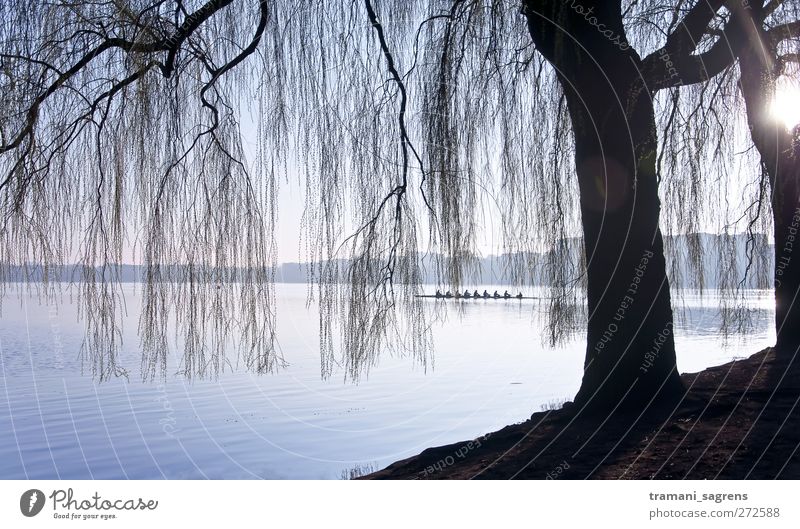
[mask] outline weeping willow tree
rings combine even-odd
[[[533,281],[533,269],[542,270],[553,291],[546,303],[550,341],[555,342],[588,321],[587,352],[578,404],[594,406],[641,405],[681,393],[675,358],[672,306],[661,225],[678,234],[709,206],[702,194],[728,177],[708,167],[719,153],[703,143],[723,136],[721,121],[713,121],[717,104],[728,99],[704,92],[733,68],[746,39],[735,29],[726,1],[512,2],[498,0],[285,2],[281,0],[111,0],[90,2],[12,0],[0,6],[0,209],[2,216],[0,265],[7,279],[17,269],[53,284],[62,265],[76,261],[86,330],[84,353],[100,380],[120,373],[120,264],[133,248],[143,263],[142,374],[147,378],[166,374],[172,322],[179,333],[182,373],[201,377],[224,369],[231,341],[246,366],[262,374],[283,364],[275,347],[273,278],[279,183],[296,173],[305,184],[304,247],[319,308],[323,376],[340,362],[354,379],[376,362],[378,352],[396,347],[427,363],[431,349],[424,309],[417,297],[423,275],[421,254],[430,254],[440,280],[458,289],[478,266],[476,243],[485,215],[498,215],[509,279],[517,284]],[[660,182],[669,214],[661,218]],[[584,241],[578,258],[573,250],[576,235]],[[775,2],[772,17],[790,16]],[[692,263],[702,263],[700,248],[692,249]],[[727,221],[736,210],[713,217]]]
[[[747,45],[739,51],[740,86],[753,143],[759,153],[763,178],[768,184],[772,213],[774,242],[774,281],[776,304],[776,319],[777,349],[780,353],[794,356],[800,344],[800,263],[794,251],[800,225],[800,127],[797,123],[790,131],[773,113],[781,109],[774,108],[779,82],[784,78],[800,79],[800,5],[792,6],[791,20],[776,24],[764,24],[780,6],[781,2],[756,2],[740,9],[737,15],[743,31],[747,37]]]
[[[526,3],[530,32],[539,49],[556,68],[569,105],[575,140],[576,169],[581,187],[581,211],[588,266],[589,339],[583,384],[576,400],[592,400],[586,393],[592,390],[601,403],[618,403],[625,394],[642,403],[656,397],[655,392],[681,392],[674,373],[671,308],[664,263],[661,227],[688,237],[684,257],[702,283],[705,252],[697,235],[704,214],[726,234],[744,221],[748,235],[744,271],[737,270],[735,238],[723,237],[716,246],[718,273],[723,292],[724,333],[730,324],[747,323],[742,299],[726,299],[742,295],[749,276],[755,275],[755,285],[765,286],[768,275],[766,241],[768,195],[760,177],[749,189],[730,177],[730,152],[739,139],[742,105],[736,100],[735,73],[738,57],[754,46],[753,31],[771,34],[797,49],[797,7],[780,1],[753,7],[748,3],[704,1],[671,5],[653,2],[608,3],[536,2]],[[619,265],[631,270],[639,259],[638,273],[646,265],[648,271],[625,292],[627,277],[619,272]],[[613,249],[610,259],[593,264],[589,256],[593,248]],[[644,306],[633,307],[634,323],[621,327],[637,297],[645,299]],[[666,197],[666,219],[659,219],[659,186]],[[730,205],[730,193],[745,194],[744,208]],[[641,351],[645,352],[647,376],[642,376]],[[599,318],[603,324],[593,333],[591,318]],[[657,130],[662,130],[664,141],[657,146]],[[610,195],[618,201],[609,215]],[[666,102],[658,96],[669,93]],[[605,354],[610,343],[613,354]]]
[[[710,3],[691,40],[705,71],[699,82],[685,86],[671,86],[659,91],[660,100],[659,127],[661,138],[658,161],[661,191],[665,199],[665,226],[682,234],[688,244],[680,257],[691,262],[688,268],[675,261],[676,253],[668,249],[668,258],[672,257],[671,277],[679,283],[687,282],[702,288],[709,263],[702,260],[710,253],[721,295],[722,334],[733,330],[745,332],[750,329],[752,310],[744,298],[746,288],[776,288],[776,330],[779,344],[800,344],[791,334],[796,327],[790,324],[794,297],[797,293],[796,270],[784,270],[788,263],[780,261],[789,232],[780,233],[781,216],[787,218],[790,191],[775,185],[775,168],[779,165],[787,187],[797,173],[792,150],[792,132],[785,130],[775,105],[777,85],[797,83],[797,51],[800,47],[800,5],[785,1]],[[716,226],[724,236],[712,248],[703,248],[701,239],[694,234],[702,229],[702,224]],[[684,66],[673,57],[663,53],[662,60],[673,67],[671,77],[679,77]],[[663,23],[671,32],[678,20],[673,16]],[[739,264],[730,258],[734,254],[745,256]],[[727,236],[737,231],[745,236],[738,238]],[[770,248],[769,234],[773,234],[774,248]],[[679,277],[688,272],[692,277]]]
[[[721,288],[722,332],[749,330],[751,312],[744,297],[745,287],[775,288],[778,350],[793,352],[798,345],[796,318],[797,272],[790,258],[793,236],[794,199],[797,174],[796,130],[788,130],[778,114],[792,110],[776,107],[780,86],[796,86],[799,77],[797,56],[800,48],[800,6],[788,1],[724,2],[705,6],[706,14],[691,39],[705,70],[699,82],[685,86],[670,86],[657,95],[667,95],[661,100],[659,121],[662,143],[659,151],[660,187],[665,200],[666,226],[683,234],[689,244],[682,257],[690,261],[689,278],[682,278],[674,260],[670,277],[702,287],[705,254],[715,253],[717,282]],[[724,234],[740,231],[744,238],[723,237],[715,247],[704,249],[695,234],[703,224],[716,226]],[[664,53],[662,60],[673,65],[672,77],[679,77],[684,65]],[[671,31],[678,22],[674,15],[663,24]],[[742,264],[729,258],[735,254],[745,254]],[[771,250],[769,233],[775,244]]]

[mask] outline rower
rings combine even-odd
[[[507,290],[506,290],[503,295],[503,298],[506,299],[510,298],[511,296],[508,292]]]
[[[441,298],[443,296],[440,290],[438,288],[436,291],[435,297],[437,298]]]
[[[489,298],[490,296],[487,290],[484,290],[483,294],[483,298]]]
[[[476,289],[473,294],[474,299],[475,298],[479,298],[480,296],[479,292],[476,290],[478,289]]]
[[[499,298],[500,296],[497,291],[496,289],[493,294],[494,299],[495,298]]]
[[[451,292],[448,290],[445,295],[446,298],[450,298],[453,297]]]
[[[518,293],[516,297],[519,299],[522,299],[523,298],[523,294],[521,292],[519,293]]]
[[[466,298],[470,298],[471,296],[470,292],[467,290],[465,290],[463,294],[463,297]]]

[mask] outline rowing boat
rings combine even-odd
[[[467,297],[461,296],[453,296],[419,295],[414,296],[418,298],[443,299],[452,299],[475,300],[520,300],[539,299],[536,297],[525,296],[521,297],[514,296],[506,297],[500,296],[496,297],[490,296],[486,297],[480,296],[471,296]]]

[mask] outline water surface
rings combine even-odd
[[[461,311],[450,310],[445,321],[434,325],[435,365],[426,369],[407,358],[383,355],[367,379],[355,384],[345,381],[341,370],[321,381],[316,308],[306,306],[306,286],[280,283],[277,287],[279,344],[289,365],[278,374],[257,376],[236,368],[211,381],[188,381],[177,375],[156,383],[138,381],[139,354],[136,333],[139,299],[133,285],[125,285],[129,316],[124,320],[124,361],[132,373],[131,380],[119,379],[99,384],[82,371],[78,351],[84,334],[74,306],[68,299],[54,308],[29,297],[5,299],[0,327],[0,478],[4,479],[297,478],[340,479],[380,468],[432,446],[468,439],[523,420],[550,403],[572,397],[580,382],[584,344],[579,338],[555,349],[544,346],[534,301],[463,301]],[[775,341],[770,294],[753,290],[747,297],[755,308],[752,330],[723,342],[719,334],[719,312],[714,294],[685,294],[675,333],[680,371],[690,372],[752,354]],[[431,309],[443,303],[430,300]]]

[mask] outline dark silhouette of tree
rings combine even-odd
[[[722,224],[726,234],[739,222],[739,229],[747,232],[745,265],[739,270],[728,257],[738,252],[732,239],[724,238],[718,249],[718,281],[722,288],[723,334],[734,328],[740,331],[748,331],[751,312],[746,305],[742,287],[776,288],[776,328],[779,343],[797,344],[796,337],[789,337],[795,327],[779,323],[788,319],[797,289],[795,270],[788,269],[786,242],[791,243],[791,224],[790,191],[775,185],[776,170],[780,169],[784,186],[791,186],[793,168],[792,139],[771,108],[779,80],[797,79],[797,64],[799,5],[783,1],[729,3],[717,12],[699,39],[698,48],[709,52],[718,47],[716,76],[681,91],[670,88],[670,103],[663,108],[659,128],[664,130],[660,157],[666,201],[667,226],[684,225],[683,233],[697,232],[698,211],[709,210]],[[695,274],[701,272],[704,249],[698,244],[688,252]],[[732,200],[744,192],[745,211],[733,213],[730,209]],[[744,170],[729,161],[738,157],[746,159]],[[775,248],[769,249],[768,232],[774,234]],[[729,61],[730,50],[737,52],[736,62]],[[763,170],[750,173],[753,163]]]
[[[687,153],[704,152],[674,142],[681,104],[704,108],[695,98],[728,74],[748,41],[731,3],[720,0],[690,2],[510,1],[497,0],[288,2],[263,0],[105,0],[89,3],[14,0],[2,3],[0,34],[0,201],[3,269],[40,267],[45,279],[63,262],[79,261],[82,306],[87,324],[86,352],[101,379],[118,373],[119,315],[124,306],[116,277],[127,246],[139,249],[145,269],[141,326],[144,377],[165,373],[170,321],[177,322],[185,375],[213,374],[226,367],[225,348],[234,339],[246,365],[262,373],[282,364],[274,346],[273,279],[278,184],[296,171],[306,184],[304,252],[312,266],[312,296],[319,302],[323,376],[339,362],[354,379],[375,363],[377,351],[396,347],[427,363],[430,347],[422,302],[414,298],[422,278],[420,253],[430,251],[438,276],[457,289],[476,267],[475,238],[484,217],[498,215],[512,283],[530,282],[532,269],[543,269],[553,291],[547,302],[548,341],[556,342],[588,321],[586,369],[577,404],[591,407],[642,406],[681,394],[675,358],[672,308],[660,214],[659,184],[678,175]],[[694,170],[670,189],[695,201],[667,203],[667,225],[680,232],[703,205],[694,186],[704,181],[705,160],[687,159]],[[255,165],[248,165],[242,134],[256,136]],[[701,143],[715,123],[706,117],[700,130],[682,127]],[[773,17],[791,17],[778,0],[769,4]],[[583,237],[583,258],[575,259],[570,240]],[[672,105],[659,103],[658,95],[670,93]]]
[[[800,28],[798,6],[793,6],[795,22],[786,22],[769,27],[764,22],[781,3],[760,1],[741,8],[742,31],[747,35],[748,43],[739,53],[740,87],[744,99],[751,136],[760,156],[762,169],[769,183],[775,244],[774,248],[777,350],[793,354],[800,343],[800,260],[794,251],[800,225],[800,147],[797,127],[790,131],[771,112],[779,78],[793,69],[796,73],[800,56],[790,50],[781,49],[785,41],[793,39],[797,41]]]
[[[627,397],[629,403],[647,404],[658,395],[674,395],[682,392],[675,360],[671,301],[660,228],[656,165],[657,146],[655,115],[649,87],[642,75],[646,66],[626,40],[620,3],[596,2],[577,7],[565,2],[527,2],[526,7],[529,29],[536,47],[555,68],[564,93],[572,125],[587,268],[588,334],[584,379],[575,403],[613,406]]]
[[[577,401],[587,400],[589,394],[611,393],[599,400],[607,405],[619,403],[624,391],[637,402],[648,402],[658,392],[679,391],[669,370],[675,366],[671,336],[672,324],[669,293],[656,290],[666,283],[665,264],[657,256],[642,279],[645,307],[631,310],[632,296],[623,296],[624,280],[617,267],[620,262],[632,269],[638,255],[662,255],[657,180],[661,180],[662,157],[672,158],[666,165],[676,168],[681,145],[664,143],[657,154],[655,128],[671,129],[680,103],[689,111],[686,120],[707,133],[717,121],[716,137],[723,138],[735,130],[728,131],[717,113],[729,99],[718,89],[725,86],[738,56],[759,53],[759,32],[771,34],[764,41],[776,46],[789,40],[797,48],[797,8],[776,0],[764,6],[724,2],[698,2],[661,11],[664,31],[643,30],[651,35],[665,34],[665,40],[641,60],[625,36],[642,30],[637,20],[652,24],[659,19],[647,15],[667,6],[654,3],[563,2],[526,2],[530,31],[538,50],[555,66],[569,107],[575,140],[576,168],[581,186],[581,210],[586,248],[590,323],[584,379]],[[768,144],[772,153],[783,153],[784,188],[773,194],[776,240],[791,241],[796,210],[785,205],[786,196],[796,196],[797,167],[790,136],[783,134],[783,146]],[[703,175],[693,167],[701,157],[711,152],[716,157],[728,140],[702,141],[700,147],[689,147],[689,157],[690,206],[672,205],[677,214],[667,225],[686,222],[703,210],[703,195],[696,183]],[[776,292],[779,322],[788,322],[788,310],[798,293],[798,274],[776,258]],[[736,249],[722,249],[728,257],[719,260],[728,271],[721,285],[739,287],[746,282],[759,244],[763,247],[765,238],[750,237],[745,275],[740,281],[729,258]],[[614,211],[608,212],[609,196],[625,196],[612,190],[615,180],[633,179],[631,198],[614,207],[622,212],[615,225]],[[771,89],[765,83],[766,73],[763,69],[752,76],[761,83],[751,91],[759,100],[751,106],[766,117]],[[673,104],[654,120],[653,96],[666,89],[671,90]],[[797,344],[797,337],[789,335],[796,326],[778,323],[778,343]],[[613,248],[611,263],[591,259],[593,248]],[[765,207],[763,193],[754,202],[750,230]],[[690,246],[688,256],[697,268],[702,264],[702,249]],[[680,96],[680,86],[701,85],[701,91]],[[760,134],[776,138],[774,117]],[[634,370],[644,351],[647,358],[644,376]],[[625,336],[606,358],[606,349],[618,335]],[[618,325],[623,318],[631,317],[635,324],[627,328]],[[602,171],[590,166],[593,159],[602,159]],[[797,55],[787,52],[778,63],[783,64]],[[727,313],[724,325],[739,314]],[[618,241],[621,233],[627,233],[625,242]],[[708,86],[718,88],[708,95]]]

